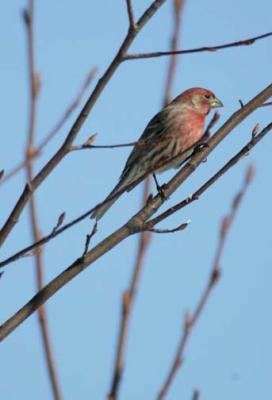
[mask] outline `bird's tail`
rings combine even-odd
[[[112,200],[106,201],[113,196],[124,187],[128,184],[127,180],[122,180],[117,184],[104,201],[107,203],[103,204],[96,209],[91,215],[92,220],[93,219],[96,219],[97,221],[102,218],[102,217],[107,211],[114,203],[123,193],[121,193],[113,198]]]

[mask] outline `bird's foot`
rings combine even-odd
[[[167,199],[167,197],[164,190],[165,189],[165,185],[157,187],[158,193],[161,198],[163,201]]]
[[[164,190],[165,189],[165,185],[160,185],[155,174],[153,174],[153,176],[158,193],[162,200],[166,200],[167,197]]]

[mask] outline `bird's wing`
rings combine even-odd
[[[146,127],[144,131],[139,139],[139,144],[136,144],[130,154],[126,163],[123,171],[121,175],[120,179],[124,178],[130,170],[131,166],[139,160],[144,158],[146,154],[147,154],[156,146],[158,142],[164,135],[167,129],[167,114],[166,109],[163,109],[152,118]]]

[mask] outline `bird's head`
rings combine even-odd
[[[210,111],[213,108],[223,107],[223,103],[216,97],[214,93],[209,90],[202,88],[192,88],[185,91],[178,96],[173,100],[173,103],[179,104],[186,107],[187,109],[191,109],[201,115],[206,116]]]

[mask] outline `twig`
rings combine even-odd
[[[34,41],[34,29],[33,25],[35,5],[35,0],[29,0],[28,10],[24,10],[24,17],[27,33],[28,55],[29,85],[30,83],[30,101],[29,122],[28,137],[25,154],[25,162],[28,182],[31,182],[33,175],[32,152],[35,134],[36,118],[37,100],[40,88],[40,79],[35,70]],[[47,316],[45,305],[42,305],[38,310],[38,316],[40,329],[48,374],[53,395],[55,400],[61,400],[61,395],[53,353],[51,341],[49,332]],[[40,237],[37,210],[34,195],[32,195],[30,199],[30,219],[33,241],[39,241]],[[43,270],[43,265],[42,252],[38,251],[35,255],[36,273],[36,286],[38,292],[44,287]]]
[[[98,259],[131,235],[137,233],[146,228],[145,223],[158,209],[164,201],[159,194],[148,201],[146,205],[121,227],[107,237],[86,253],[84,259],[81,257],[76,260],[68,267],[51,281],[19,310],[0,326],[0,341],[5,338],[36,310],[72,279],[84,270]],[[164,192],[168,197],[177,190],[177,189],[195,170],[201,163],[219,144],[226,136],[262,103],[272,95],[272,84],[255,97],[241,109],[233,114],[215,134],[208,141],[209,146],[204,148],[193,156],[191,160],[164,186]],[[267,128],[262,137],[272,128],[272,124]],[[257,138],[261,139],[258,134]]]
[[[261,107],[272,106],[272,102],[267,102],[263,104],[259,107]]]
[[[127,9],[129,21],[129,25],[130,29],[134,30],[137,29],[137,25],[136,25],[133,11],[132,0],[126,0]]]
[[[60,119],[50,131],[46,134],[44,138],[36,148],[32,150],[31,159],[33,160],[42,154],[42,151],[47,144],[52,140],[67,121],[73,112],[77,107],[80,103],[87,89],[97,73],[96,68],[93,68],[88,74],[83,83],[76,97],[69,106],[63,115]],[[8,172],[7,172],[1,182],[1,184],[6,182],[8,180],[13,177],[21,170],[26,166],[26,160],[24,160],[14,167]]]
[[[216,124],[219,121],[220,117],[220,113],[216,111],[207,126],[203,136],[201,140],[202,141],[203,141],[207,140],[210,136],[211,132],[211,130]]]
[[[92,229],[91,233],[86,235],[86,239],[84,247],[84,250],[82,256],[83,258],[88,251],[89,249],[90,242],[93,236],[96,234],[97,230],[97,223],[96,221]]]
[[[178,232],[183,230],[186,229],[191,222],[189,219],[187,222],[181,224],[175,228],[171,229],[160,229],[152,228],[146,229],[150,232],[159,233],[159,234],[172,233]]]
[[[216,52],[214,51],[235,47],[251,45],[257,41],[263,39],[267,38],[272,36],[272,31],[264,34],[249,38],[220,45],[207,46],[189,49],[184,50],[170,51],[166,51],[152,52],[132,54],[127,54],[123,59],[123,61],[139,59],[154,58],[165,56],[169,56],[176,55],[196,53],[203,52]]]
[[[59,216],[56,224],[52,230],[51,234],[53,234],[54,235],[58,229],[62,226],[65,219],[66,213],[64,212],[62,212]]]
[[[198,189],[194,193],[175,205],[171,207],[161,214],[145,223],[145,229],[147,230],[152,228],[160,222],[179,210],[190,204],[190,203],[199,199],[201,195],[239,161],[250,152],[252,148],[258,144],[270,131],[272,128],[272,123],[270,123],[257,135],[251,138],[249,142],[217,172]],[[83,220],[87,217],[98,207],[107,203],[105,202],[100,203],[70,222],[36,242],[15,253],[15,254],[0,262],[0,268],[1,268],[11,263],[28,254],[34,249],[37,248],[51,240],[65,231]],[[200,152],[201,154],[204,150],[204,147]],[[119,196],[120,192],[115,195]],[[114,196],[108,200],[110,200],[116,196]],[[128,188],[124,188],[125,191]],[[147,205],[149,205],[148,201]]]
[[[17,222],[23,210],[31,195],[70,151],[70,147],[78,134],[81,128],[107,84],[114,74],[121,63],[124,56],[137,35],[138,33],[163,4],[167,0],[155,0],[146,10],[137,22],[137,30],[133,31],[129,30],[115,57],[103,75],[98,82],[75,121],[61,147],[48,162],[32,180],[31,182],[32,193],[27,185],[15,205],[9,216],[3,226],[0,232],[0,247],[4,243],[9,234],[12,230]]]
[[[134,304],[137,288],[138,288],[147,250],[151,242],[151,233],[152,229],[146,231],[142,231],[138,240],[138,248],[136,256],[135,263],[129,287],[124,293],[122,297],[122,310],[119,330],[118,341],[116,349],[115,361],[111,386],[108,400],[116,400],[118,397],[119,390],[124,368],[124,361],[130,320],[132,308]],[[176,63],[171,60],[169,65],[163,105],[166,106],[171,95],[173,81],[176,68]],[[179,23],[180,19],[179,14],[181,11],[181,4],[184,0],[173,0],[176,4],[175,11],[176,12],[175,19],[173,39],[171,43],[172,49],[175,48],[178,38],[180,25]],[[146,177],[144,182],[142,207],[144,207],[148,199],[151,185],[151,180],[150,175]],[[140,140],[137,144],[143,145]]]
[[[123,143],[119,144],[105,145],[98,145],[88,144],[78,145],[71,146],[71,151],[75,151],[93,149],[110,149],[126,147],[139,146],[146,144],[143,142],[145,141],[135,141],[133,142]]]
[[[221,271],[220,266],[224,247],[226,242],[227,236],[233,223],[238,208],[253,178],[253,169],[251,165],[247,170],[243,185],[241,189],[234,198],[229,215],[222,220],[220,229],[218,246],[215,255],[213,265],[209,279],[205,289],[200,298],[194,312],[191,316],[186,312],[184,319],[182,333],[175,355],[165,382],[162,386],[157,399],[159,400],[163,400],[168,392],[179,368],[181,368],[184,358],[184,352],[193,328],[197,322],[205,307],[213,289],[219,280]]]

